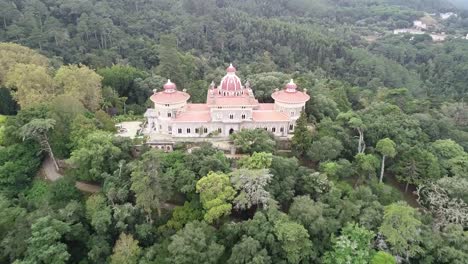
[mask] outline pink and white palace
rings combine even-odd
[[[227,137],[231,134],[243,129],[249,129],[262,128],[280,137],[293,132],[295,124],[310,97],[306,92],[299,91],[292,79],[283,90],[277,90],[271,95],[275,103],[260,103],[255,99],[253,90],[247,82],[243,87],[241,80],[236,74],[236,68],[231,65],[227,69],[227,73],[222,79],[217,88],[213,82],[208,90],[206,104],[197,104],[187,103],[191,96],[184,91],[178,91],[175,84],[169,80],[163,87],[164,91],[154,93],[150,98],[154,105],[154,109],[148,109],[145,115],[147,122],[146,133],[150,135],[159,134],[175,137]]]

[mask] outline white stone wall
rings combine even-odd
[[[228,108],[225,107],[221,108],[212,108],[211,111],[211,116],[213,121],[226,122],[232,122],[239,123],[239,122],[252,120],[252,108]]]
[[[277,136],[286,136],[289,132],[289,122],[242,122],[232,123],[212,122],[208,123],[186,122],[180,122],[172,124],[172,137],[207,137],[211,134],[212,137],[229,137],[232,128],[232,132],[237,132],[243,129],[254,129],[258,128],[267,130]]]

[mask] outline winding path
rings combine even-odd
[[[42,165],[41,169],[43,173],[46,178],[47,179],[53,182],[56,181],[61,178],[65,176],[56,171],[54,164],[51,158],[47,157],[44,161]],[[91,184],[79,181],[76,181],[75,185],[77,189],[84,192],[91,193],[96,193],[100,191],[101,191],[101,187],[99,185]]]

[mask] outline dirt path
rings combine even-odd
[[[46,178],[47,179],[53,182],[56,181],[62,177],[63,177],[63,175],[56,171],[55,168],[54,164],[51,158],[47,157],[44,161],[41,168],[43,174]],[[100,185],[91,184],[79,181],[77,181],[75,185],[77,189],[84,192],[91,193],[95,193],[99,192],[101,189]]]

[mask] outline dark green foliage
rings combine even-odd
[[[267,130],[259,129],[249,130],[245,129],[230,135],[231,139],[236,147],[243,153],[251,154],[255,152],[262,152],[273,153],[275,149],[276,145],[275,139],[274,139],[273,135],[266,131]]]

